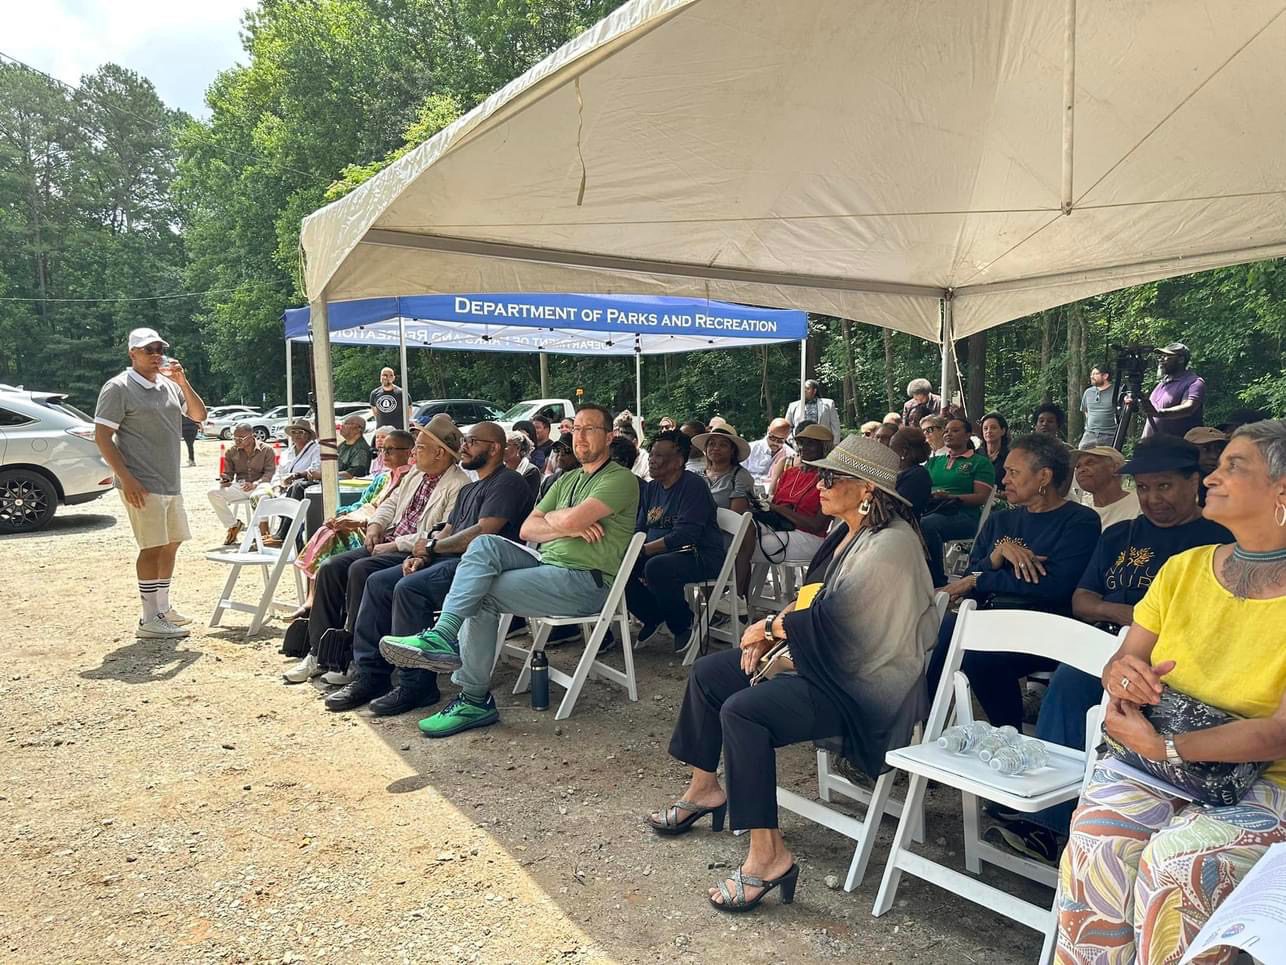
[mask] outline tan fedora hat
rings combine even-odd
[[[443,413],[439,413],[431,418],[427,424],[420,427],[420,431],[427,434],[436,442],[445,448],[457,462],[461,460],[462,434],[450,417]]]
[[[704,454],[707,441],[715,437],[723,438],[730,442],[736,450],[738,462],[743,462],[749,457],[750,449],[750,444],[736,433],[735,427],[728,425],[724,427],[715,428],[708,432],[698,434],[692,438],[692,446]]]
[[[805,464],[821,469],[829,469],[835,472],[863,479],[907,505],[909,501],[896,491],[896,483],[900,465],[900,458],[892,449],[871,438],[854,434],[847,437],[824,457]]]
[[[312,438],[316,436],[316,434],[310,419],[299,417],[288,423],[285,427],[284,431],[288,433],[294,430],[299,430],[305,432]]]

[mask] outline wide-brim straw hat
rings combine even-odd
[[[725,428],[720,427],[693,437],[691,441],[692,446],[704,454],[707,441],[714,437],[726,439],[733,444],[737,453],[738,462],[744,462],[750,455],[750,444],[738,435],[732,425]]]
[[[457,462],[463,458],[461,453],[463,440],[462,434],[450,417],[443,413],[439,413],[431,418],[424,426],[420,427],[420,431],[430,436],[439,444],[444,447]]]
[[[307,433],[311,437],[317,436],[310,420],[306,418],[297,418],[287,424],[284,431],[287,433],[294,430],[299,430]]]
[[[906,505],[910,502],[897,492],[896,484],[900,466],[900,458],[893,450],[871,438],[855,434],[847,437],[820,460],[805,461],[806,465],[821,469],[828,469],[846,475],[863,479]]]

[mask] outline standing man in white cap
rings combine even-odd
[[[179,361],[164,357],[169,344],[152,328],[137,328],[128,335],[130,367],[103,384],[95,411],[95,439],[102,456],[114,473],[139,550],[135,566],[143,609],[136,635],[140,638],[177,638],[187,636],[190,619],[173,608],[168,597],[179,543],[191,538],[181,495],[180,472],[181,422],[184,415],[199,423],[206,419],[206,406],[190,385]]]

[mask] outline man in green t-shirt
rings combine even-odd
[[[932,483],[931,511],[920,519],[920,523],[929,555],[929,567],[935,586],[943,586],[947,581],[943,566],[944,540],[974,539],[982,507],[991,499],[995,484],[994,466],[984,452],[974,451],[971,437],[972,428],[967,419],[953,417],[946,423],[944,439],[948,453],[931,457],[926,464]]]
[[[608,459],[613,415],[606,408],[589,403],[576,412],[571,441],[581,468],[564,474],[542,498],[521,528],[521,538],[541,544],[539,555],[499,536],[475,537],[461,559],[439,617],[432,629],[407,637],[385,636],[379,650],[393,665],[451,673],[462,692],[443,710],[419,723],[426,736],[443,737],[500,720],[489,686],[497,645],[499,614],[589,616],[601,610],[633,533],[640,489],[631,471]]]

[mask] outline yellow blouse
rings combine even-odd
[[[1212,565],[1216,546],[1203,546],[1172,556],[1162,567],[1143,600],[1134,606],[1134,621],[1158,636],[1150,661],[1154,664],[1173,659],[1177,666],[1163,679],[1167,685],[1213,706],[1245,718],[1266,718],[1275,713],[1286,690],[1286,597],[1265,600],[1239,599],[1218,582]],[[1273,764],[1264,775],[1286,787],[1286,759]]]

